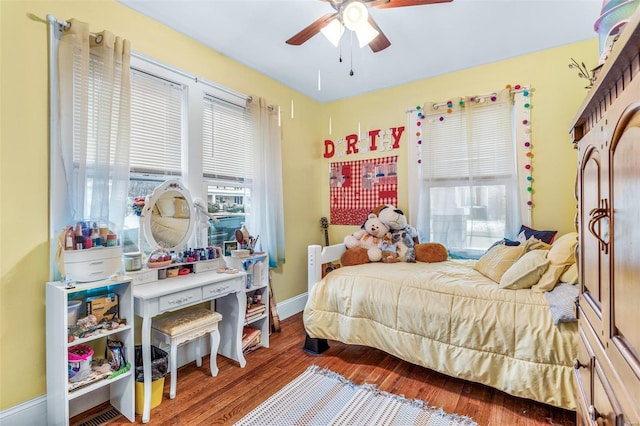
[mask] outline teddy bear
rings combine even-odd
[[[436,242],[419,243],[418,234],[416,229],[407,224],[406,217],[402,211],[391,205],[379,205],[372,211],[377,214],[381,221],[389,227],[392,234],[392,238],[397,241],[399,257],[406,262],[414,262],[416,261],[430,263],[444,261],[448,259],[448,252],[445,246]]]
[[[384,263],[396,263],[401,261],[401,260],[397,252],[397,246],[389,232],[383,239],[382,249],[382,256],[381,261]]]
[[[416,260],[420,262],[432,263],[444,261],[448,259],[448,252],[445,246],[439,243],[435,242],[426,242],[426,243],[415,244],[415,250]]]
[[[417,243],[418,233],[416,229],[408,224],[403,211],[391,205],[379,205],[372,212],[377,215],[380,221],[386,225],[390,230],[393,242],[396,246],[399,260],[411,263],[416,263],[415,244]]]
[[[367,249],[368,259],[372,262],[379,262],[382,258],[382,253],[383,239],[389,232],[389,228],[379,219],[377,215],[373,213],[369,213],[364,223],[360,229],[352,234],[345,237],[344,242],[347,249],[362,247]]]
[[[346,250],[342,255],[340,260],[341,266],[351,266],[364,264],[370,262],[368,255],[368,250],[363,247],[355,247]]]

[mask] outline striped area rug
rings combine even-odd
[[[237,426],[260,426],[275,425],[279,426],[300,425],[400,425],[456,426],[478,425],[475,421],[468,417],[445,413],[442,409],[433,408],[421,400],[410,400],[398,395],[385,392],[372,385],[356,385],[335,372],[314,365],[237,422]]]

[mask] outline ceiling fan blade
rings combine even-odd
[[[450,2],[454,0],[379,0],[374,0],[366,4],[377,9],[392,8],[411,6],[426,5],[433,4]]]
[[[301,45],[319,32],[323,28],[333,20],[338,17],[338,13],[330,13],[323,16],[314,22],[286,41],[287,44],[294,45]]]
[[[370,42],[369,41],[369,46],[374,53],[385,49],[390,46],[390,42],[376,23],[370,15],[368,21],[371,26],[380,33]]]

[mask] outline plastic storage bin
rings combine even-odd
[[[68,305],[68,326],[71,327],[76,325],[82,306],[82,300],[69,300]]]
[[[86,345],[76,345],[68,349],[68,377],[70,382],[78,382],[89,378],[91,371],[91,365],[92,357],[94,352],[92,348]]]

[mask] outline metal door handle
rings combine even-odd
[[[603,219],[608,217],[608,200],[602,199],[600,202],[600,207],[592,209],[589,213],[591,217],[588,224],[588,228],[590,232],[599,242],[600,250],[604,251],[605,254],[608,254],[608,242],[605,242],[600,233],[596,231],[595,227],[598,222]]]

